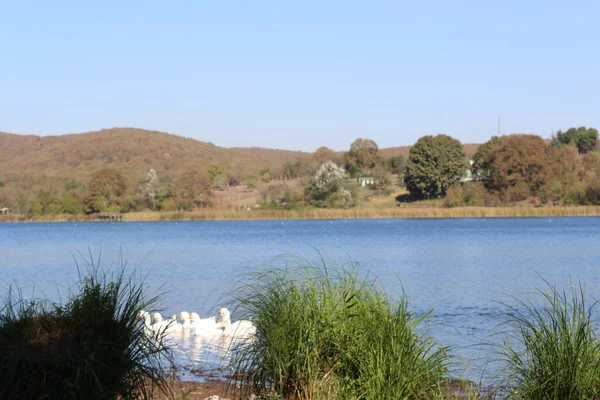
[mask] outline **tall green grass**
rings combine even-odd
[[[445,377],[449,360],[447,351],[436,346],[422,325],[429,315],[416,316],[410,311],[407,297],[402,293],[398,301],[392,301],[380,290],[374,280],[360,277],[356,268],[331,268],[312,265],[302,265],[253,274],[236,292],[236,313],[247,317],[255,323],[257,330],[255,340],[242,342],[233,347],[231,363],[236,379],[241,383],[238,395],[245,396],[253,393],[276,395],[284,398],[313,399],[371,399],[432,398],[440,389],[439,382]]]
[[[166,379],[168,366],[172,365],[169,350],[163,341],[164,333],[149,334],[137,315],[142,308],[150,309],[156,305],[157,297],[145,298],[144,286],[133,277],[125,278],[123,270],[115,275],[109,275],[93,265],[63,305],[23,300],[21,296],[9,293],[0,314],[0,399],[144,399],[152,397],[152,393],[158,390],[169,396],[170,392]]]
[[[505,375],[500,385],[509,399],[600,399],[600,343],[595,330],[597,301],[588,302],[582,286],[566,291],[560,291],[548,284],[546,290],[539,291],[542,300],[541,304],[517,300],[515,305],[506,305],[509,331],[499,349],[499,360],[502,364]]]

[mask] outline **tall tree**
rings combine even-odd
[[[320,146],[315,152],[313,156],[316,162],[320,165],[321,165],[327,161],[334,161],[337,157],[337,153],[333,150],[325,146]]]
[[[144,194],[147,198],[151,205],[153,210],[157,209],[156,208],[156,199],[158,183],[158,178],[156,173],[154,169],[150,169],[147,174],[146,178],[144,182]]]
[[[120,200],[127,190],[127,182],[119,170],[112,168],[103,168],[92,175],[88,187],[88,191],[84,205],[86,213],[92,213],[105,211],[106,209],[119,207]]]
[[[483,168],[488,168],[487,178],[484,182],[487,188],[492,191],[503,192],[511,188],[527,185],[530,192],[535,192],[547,181],[549,164],[548,147],[545,142],[540,136],[516,134],[493,138],[485,145],[487,149],[479,162]]]
[[[576,128],[571,128],[564,132],[563,133],[560,129],[552,139],[552,143],[555,147],[557,145],[555,144],[572,145],[578,148],[579,153],[587,153],[594,149],[598,136],[598,131],[594,128],[587,128],[583,126]]]
[[[345,169],[338,167],[333,161],[326,161],[317,171],[309,184],[305,189],[305,193],[313,205],[322,206],[324,201],[330,198],[336,198],[338,204],[343,203],[345,207],[352,205],[352,197],[350,192],[343,189],[342,185],[347,176]]]
[[[358,138],[351,144],[350,149],[345,155],[346,170],[351,173],[357,171],[374,168],[379,162],[381,158],[380,158],[378,146],[375,141],[368,139]]]
[[[212,183],[211,178],[207,171],[200,169],[191,168],[184,172],[180,179],[176,181],[175,188],[176,196],[182,208],[187,208],[196,207],[209,202],[212,193],[211,190]]]
[[[223,188],[228,186],[229,182],[229,178],[228,174],[224,171],[220,165],[212,163],[207,167],[207,171],[211,178],[212,183],[213,187],[218,188]]]
[[[460,142],[449,136],[442,134],[435,136],[422,136],[411,149],[408,158],[404,180],[407,188],[412,195],[421,198],[438,198],[444,196],[450,187],[459,183],[466,170],[466,158]]]

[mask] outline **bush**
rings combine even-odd
[[[523,399],[588,399],[597,398],[600,394],[600,344],[592,326],[597,322],[594,318],[597,302],[587,303],[581,286],[568,292],[561,292],[549,285],[549,289],[544,292],[540,291],[543,302],[540,306],[517,299],[515,306],[506,305],[509,332],[499,350],[500,360],[506,370],[506,377],[500,382],[501,386],[509,389],[508,398]]]
[[[577,185],[577,186],[572,188],[567,195],[566,204],[571,205],[585,205],[586,203],[586,197],[585,188],[581,185]]]
[[[241,380],[240,395],[267,394],[288,398],[322,399],[345,398],[431,398],[439,388],[438,384],[447,372],[448,356],[445,350],[437,348],[427,333],[420,328],[427,315],[417,318],[409,309],[407,298],[403,293],[398,301],[392,302],[377,288],[372,280],[360,278],[356,269],[334,269],[309,265],[272,270],[250,276],[238,291],[234,300],[237,305],[236,312],[252,320],[257,328],[255,340],[240,343],[232,349],[233,376]]]
[[[467,205],[472,206],[480,207],[485,206],[486,198],[487,191],[484,186],[482,182],[466,182],[463,187],[464,192]]]
[[[461,184],[457,184],[448,189],[444,202],[445,207],[459,207],[465,205],[465,195]]]
[[[90,275],[82,280],[78,290],[65,305],[47,304],[37,302],[15,301],[10,294],[6,303],[0,314],[0,399],[130,399],[149,398],[156,387],[169,394],[164,375],[163,359],[170,363],[168,351],[162,340],[164,333],[151,336],[147,333],[143,322],[136,317],[139,311],[155,304],[156,298],[145,300],[142,285],[125,279],[122,273],[110,281],[100,277],[97,268],[92,268]]]

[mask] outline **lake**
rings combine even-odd
[[[410,297],[412,308],[418,313],[435,310],[432,333],[441,344],[453,347],[458,365],[456,375],[476,380],[480,369],[476,364],[489,357],[490,349],[472,346],[490,338],[505,314],[499,302],[511,302],[510,296],[525,298],[537,287],[545,286],[542,278],[563,288],[583,282],[589,295],[597,298],[599,286],[598,262],[600,258],[600,217],[570,218],[470,219],[409,219],[302,221],[249,221],[122,223],[0,223],[0,284],[4,289],[16,282],[26,296],[58,300],[77,279],[76,261],[82,266],[90,251],[97,258],[101,253],[101,266],[118,265],[119,254],[144,274],[151,291],[168,290],[164,305],[167,316],[183,310],[199,312],[202,317],[213,315],[222,304],[222,294],[232,289],[243,273],[259,268],[285,266],[286,255],[297,255],[318,263],[321,256],[335,264],[359,263],[361,272],[373,274],[390,295],[395,295],[403,288]],[[211,363],[210,355],[195,352],[187,364],[192,365],[198,360]]]

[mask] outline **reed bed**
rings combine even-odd
[[[542,207],[457,207],[453,208],[421,206],[407,206],[406,207],[378,208],[320,209],[309,208],[294,210],[267,210],[231,211],[215,210],[160,212],[149,211],[135,212],[123,214],[124,222],[188,221],[205,220],[313,220],[407,218],[503,218],[526,217],[565,217],[588,216],[600,216],[600,206]],[[8,215],[0,216],[0,222],[85,222],[89,219],[84,215],[57,214],[53,215],[30,216],[22,215]]]
[[[125,214],[125,221],[132,221],[215,220],[319,220],[342,219],[369,219],[392,218],[495,218],[518,217],[551,217],[600,216],[600,206],[548,207],[532,207],[528,208],[510,207],[459,207],[455,208],[413,207],[403,207],[372,209],[353,208],[349,209],[311,209],[287,210],[218,211],[172,212],[142,212]]]
[[[9,293],[0,314],[0,399],[81,399],[100,400],[133,399],[150,399],[156,391],[162,392],[167,398],[172,398],[167,379],[168,368],[172,363],[169,349],[164,344],[164,332],[149,333],[137,315],[143,307],[149,309],[156,306],[157,297],[146,299],[143,285],[132,278],[126,279],[122,272],[110,278],[93,265],[64,305],[24,300]]]
[[[301,264],[296,266],[250,275],[236,292],[233,299],[236,315],[244,315],[255,323],[257,330],[255,340],[241,342],[232,349],[231,367],[241,384],[235,397],[244,398],[250,394],[266,395],[287,399],[410,399],[441,398],[442,385],[448,369],[448,350],[437,346],[423,327],[428,315],[416,316],[410,311],[407,297],[403,293],[397,301],[392,301],[378,289],[376,283],[368,278],[361,278],[355,268],[338,268]]]
[[[558,291],[555,287],[548,285],[546,290],[539,292],[543,303],[537,304],[516,299],[515,305],[506,305],[509,331],[498,351],[498,360],[503,366],[504,376],[500,381],[500,390],[506,399],[542,399],[547,400],[594,399],[600,398],[600,342],[593,325],[598,322],[596,313],[597,301],[588,302],[581,285],[568,291]]]

